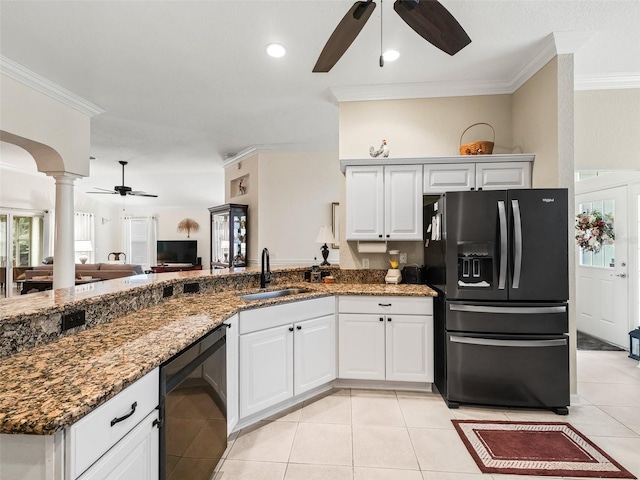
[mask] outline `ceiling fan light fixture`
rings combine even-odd
[[[266,46],[266,51],[268,55],[274,58],[278,58],[283,57],[286,53],[286,48],[282,45],[278,43],[271,43]]]
[[[383,53],[383,57],[385,62],[392,62],[398,59],[400,55],[398,51],[390,49],[388,49]]]

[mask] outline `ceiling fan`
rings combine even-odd
[[[443,5],[436,0],[396,0],[394,4],[394,10],[414,31],[436,47],[452,56],[472,42],[459,23]],[[353,42],[364,26],[376,7],[376,3],[371,0],[365,1],[356,1],[334,30],[321,53],[314,67],[312,72],[329,72]]]
[[[96,187],[96,189],[102,191],[96,192],[86,192],[92,194],[118,194],[122,196],[132,195],[133,196],[153,197],[157,197],[157,195],[151,194],[146,193],[142,191],[135,191],[130,187],[124,185],[124,169],[128,162],[126,161],[118,161],[122,166],[122,185],[118,186],[115,186],[113,190],[102,189]]]

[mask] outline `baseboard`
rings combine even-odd
[[[338,379],[334,381],[334,388],[366,389],[383,390],[397,390],[423,392],[432,392],[434,391],[432,383],[426,382],[409,382],[393,381],[371,380],[343,379]]]

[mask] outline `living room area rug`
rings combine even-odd
[[[477,465],[483,473],[495,473],[499,474],[599,478],[617,478],[636,479],[633,475],[568,423],[556,422],[527,422],[452,420],[454,426]]]

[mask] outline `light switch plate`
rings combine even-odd
[[[363,258],[362,261],[362,267],[365,269],[369,269],[369,258]]]

